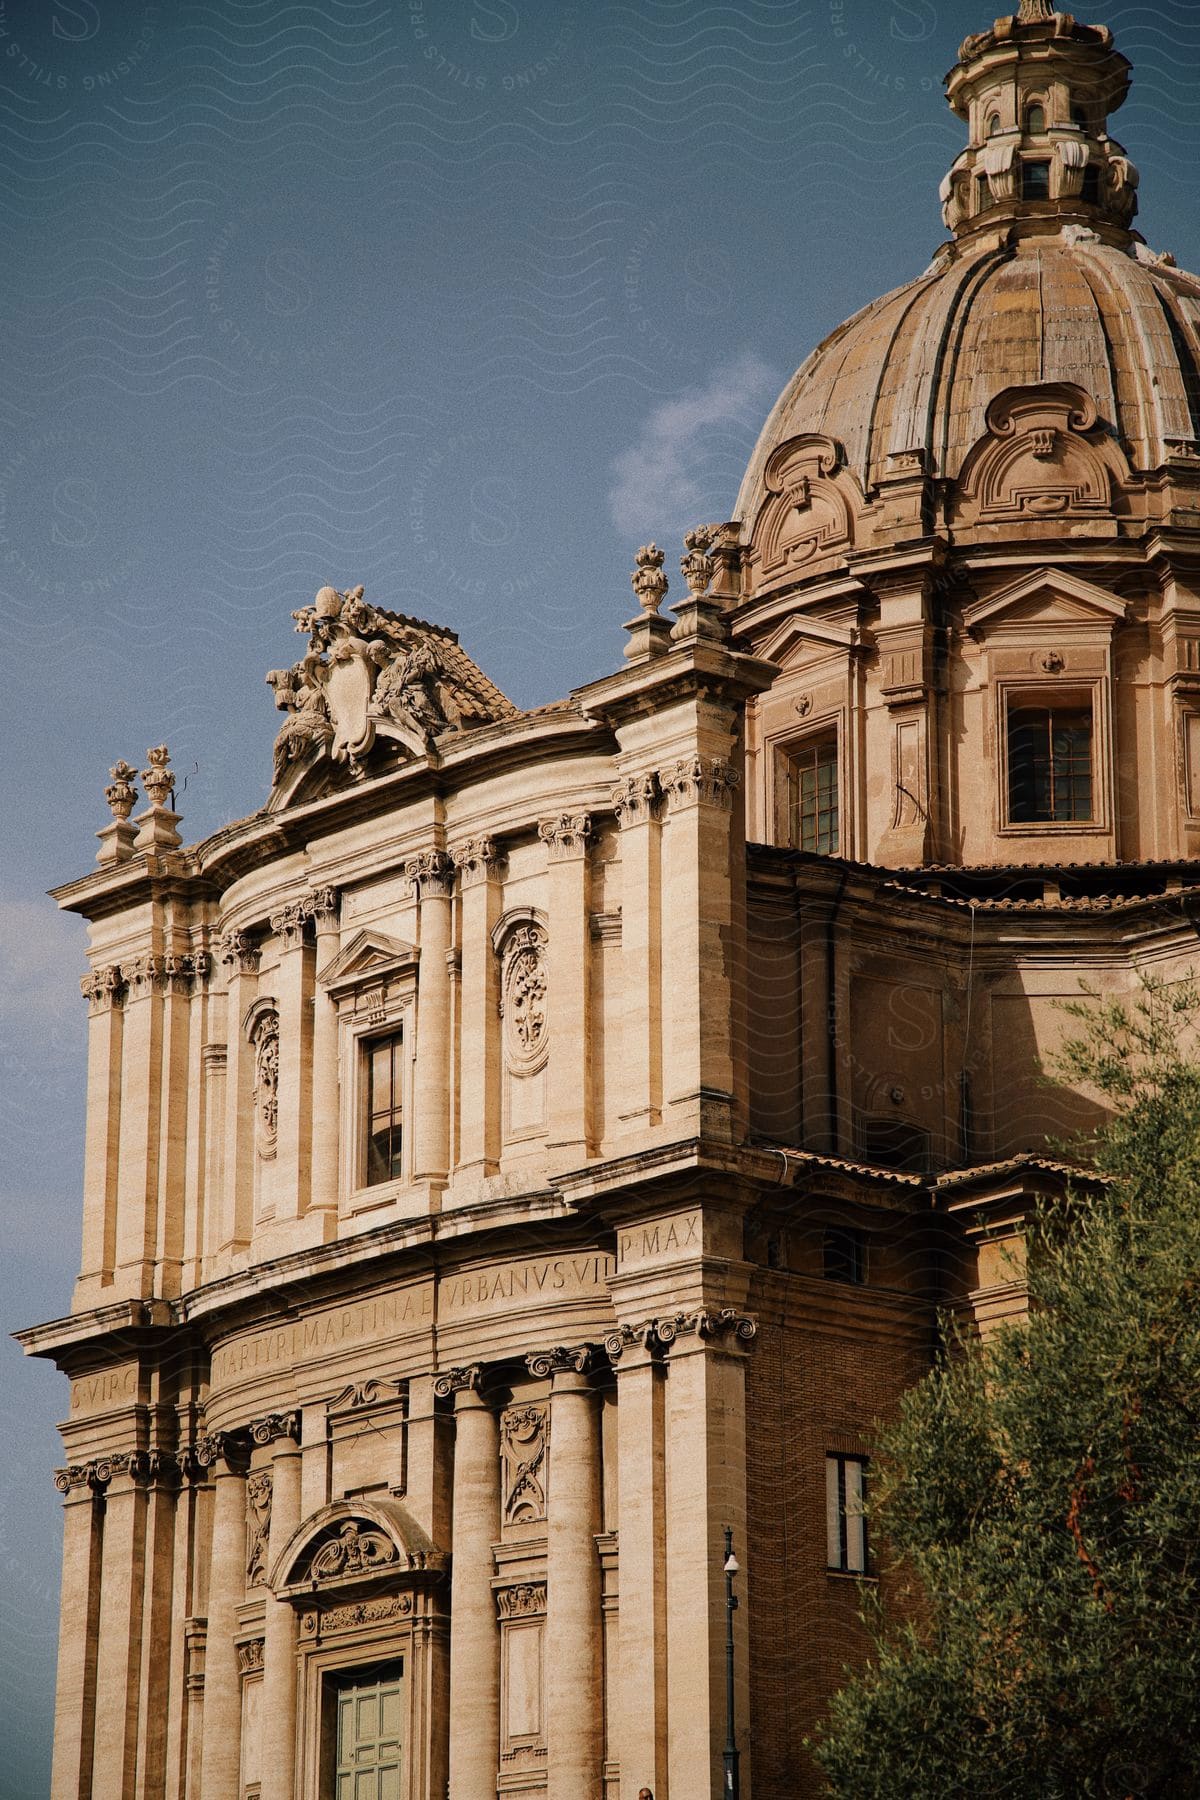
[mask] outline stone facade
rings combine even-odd
[[[96,869],[56,895],[90,922],[88,1112],[81,1268],[70,1317],[20,1334],[70,1377],[54,1800],[331,1800],[350,1767],[405,1799],[696,1800],[725,1792],[724,1529],[736,1543],[735,1694],[742,1795],[781,1800],[813,1790],[801,1743],[860,1641],[856,1583],[879,1578],[853,1502],[878,1422],[929,1363],[939,1305],[991,1326],[1021,1313],[1023,1224],[1035,1198],[1062,1195],[1069,1174],[1045,1143],[1095,1119],[1089,1099],[1040,1077],[1082,978],[1113,994],[1193,964],[1200,798],[1200,460],[1195,429],[1200,290],[1130,232],[1136,174],[1106,129],[1128,73],[1106,34],[1033,4],[964,45],[949,91],[972,136],[945,192],[952,238],[925,275],[846,326],[804,366],[768,420],[731,523],[689,533],[670,619],[663,550],[638,550],[624,667],[555,705],[519,713],[445,631],[328,587],[295,615],[305,654],[268,677],[284,717],[266,809],[185,847],[164,745],[138,771],[115,765]],[[1084,295],[1071,333],[1048,327],[1059,298]]]

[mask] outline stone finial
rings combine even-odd
[[[170,757],[167,745],[163,744],[147,750],[147,766],[141,773],[141,780],[150,804],[136,822],[138,829],[132,845],[136,851],[176,849],[182,841],[177,828],[180,816],[167,805],[174,788],[174,774],[170,767]]]
[[[134,785],[138,771],[122,758],[110,770],[111,783],[104,790],[104,796],[113,816],[112,822],[97,833],[101,845],[95,860],[102,866],[109,866],[129,861],[133,855],[136,835],[134,828],[128,821],[137,799],[137,792]]]
[[[1055,9],[1049,0],[1021,0],[1017,17],[1019,23],[1031,23],[1045,21],[1052,21],[1055,15]]]
[[[122,822],[128,820],[138,795],[134,783],[137,778],[137,769],[121,758],[110,770],[111,784],[104,789],[104,797],[115,819]]]
[[[713,559],[709,553],[721,529],[715,525],[703,525],[686,534],[684,541],[685,553],[680,565],[690,593],[694,599],[699,599],[707,590],[712,580],[715,566]]]
[[[141,778],[148,798],[153,806],[165,807],[174,787],[174,775],[170,768],[170,757],[167,744],[162,744],[147,751],[148,767],[142,771]]]
[[[665,553],[653,542],[638,549],[635,556],[636,567],[631,576],[631,584],[645,613],[649,615],[657,614],[662,601],[668,591],[669,583],[664,571]]]

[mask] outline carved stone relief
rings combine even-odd
[[[247,1481],[248,1547],[246,1575],[248,1586],[263,1585],[266,1580],[266,1564],[273,1495],[273,1477],[269,1470],[254,1472]]]
[[[545,1065],[549,1050],[546,1004],[547,984],[546,951],[547,933],[538,923],[530,921],[519,925],[510,932],[503,946],[501,1011],[504,1023],[504,1044],[506,1065],[511,1073],[522,1076],[533,1075]]]
[[[539,1522],[546,1518],[545,1476],[549,1445],[549,1408],[545,1403],[535,1402],[507,1408],[500,1417],[500,1440],[503,1481],[502,1486],[503,1519],[508,1524]]]
[[[255,1059],[254,1101],[256,1128],[256,1143],[259,1156],[268,1161],[276,1155],[278,1128],[279,1024],[276,1011],[268,1010],[260,1014],[253,1027],[252,1037]]]
[[[368,1574],[397,1561],[396,1546],[380,1531],[362,1528],[353,1520],[343,1525],[336,1539],[324,1545],[312,1560],[311,1575],[317,1581],[341,1579]]]

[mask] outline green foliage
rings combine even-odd
[[[909,1393],[883,1446],[872,1513],[901,1585],[915,1598],[917,1623],[890,1624],[873,1604],[866,1609],[875,1644],[870,1663],[837,1696],[815,1752],[831,1793],[847,1800],[935,1800],[1200,1795],[1200,1066],[1192,1055],[1200,1002],[1192,985],[1147,983],[1131,1008],[1092,996],[1071,1011],[1081,1027],[1058,1061],[1062,1074],[1096,1089],[1114,1115],[1086,1150],[1106,1181],[1037,1218],[1029,1245],[1030,1318],[979,1343],[946,1324],[946,1353],[933,1373]]]

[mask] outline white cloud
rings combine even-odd
[[[643,541],[648,535],[675,536],[732,506],[737,484],[776,384],[772,371],[755,354],[745,353],[715,371],[709,381],[653,408],[635,441],[615,459],[608,500],[611,516],[623,535]]]

